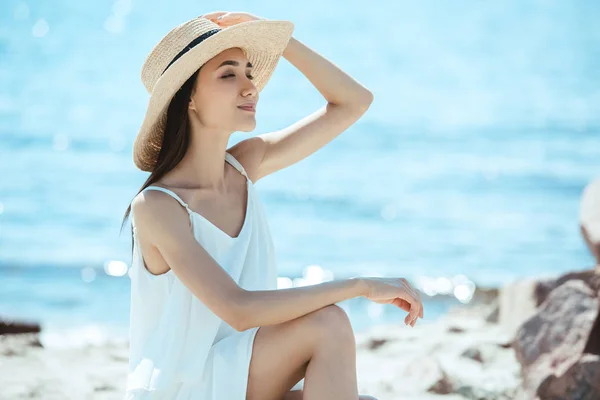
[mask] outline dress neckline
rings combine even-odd
[[[230,235],[216,225],[201,214],[191,209],[176,193],[169,189],[156,185],[150,185],[145,190],[154,188],[169,194],[177,200],[181,205],[185,207],[192,218],[196,218],[204,222],[220,234],[230,241],[235,241],[241,238],[245,233],[252,217],[251,206],[252,198],[251,181],[242,166],[230,153],[226,152],[225,161],[231,165],[245,178],[246,184],[246,203],[244,219],[242,226],[236,237]]]
[[[217,226],[215,224],[199,213],[193,210],[188,207],[189,212],[194,216],[205,222],[210,226],[227,238],[232,241],[234,241],[242,237],[247,229],[251,215],[251,207],[250,209],[252,198],[250,188],[249,178],[246,177],[246,193],[247,191],[246,207],[244,219],[242,226],[237,236],[232,236]]]

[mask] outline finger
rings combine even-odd
[[[217,22],[221,20],[219,18],[228,13],[225,11],[220,11],[218,12],[211,13],[209,14],[203,15],[203,17],[213,22]]]
[[[406,317],[405,319],[405,323],[408,324],[412,323],[418,316],[419,312],[419,304],[415,299],[408,296],[404,293],[403,292],[400,296],[401,300],[407,302],[409,305],[409,313]]]
[[[229,12],[225,14],[220,16],[217,18],[219,21],[226,20],[238,20],[243,16],[241,15],[242,14]]]
[[[218,20],[217,23],[221,28],[227,28],[236,25],[236,22],[234,21],[228,20],[222,21],[224,20]]]
[[[415,305],[411,310],[411,317],[410,324],[413,328],[418,318],[419,309],[418,306]]]
[[[420,311],[420,306],[418,302],[416,301],[412,303],[411,304],[410,314],[411,316],[411,324],[413,327],[415,323],[418,318]]]
[[[411,326],[414,326],[416,324],[419,314],[419,308],[417,305],[414,309],[413,318]]]
[[[216,12],[212,12],[201,15],[201,17],[212,20],[218,18],[218,17],[228,13],[229,12],[223,11],[214,11]]]
[[[415,316],[415,323],[420,318],[421,318],[422,313],[422,309],[423,309],[422,305],[419,301],[416,311]]]
[[[419,317],[423,318],[423,308],[421,298],[419,291],[410,286],[410,284],[405,280],[401,280],[402,285],[404,286],[409,293],[410,297],[411,296],[417,301],[419,310],[415,318],[416,319]]]
[[[410,327],[414,326],[415,323],[417,318],[416,313],[415,314],[416,307],[412,307],[411,312],[407,315],[406,320],[406,324],[412,326]]]
[[[405,311],[409,312],[410,310],[410,304],[404,300],[399,298],[397,298],[393,300],[392,303],[393,304],[398,307]]]

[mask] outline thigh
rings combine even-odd
[[[330,305],[301,317],[283,323],[259,327],[255,337],[249,371],[247,391],[247,400],[283,400],[290,391],[305,375],[308,364],[318,345],[323,339],[321,332],[323,328],[328,329],[322,321],[330,321],[333,325],[344,311],[335,305]]]

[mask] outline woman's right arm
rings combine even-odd
[[[330,281],[318,284],[300,287],[274,290],[245,291],[241,325],[245,329],[284,322],[304,315],[329,305],[366,294],[366,287],[364,282],[360,277],[342,280]]]
[[[158,191],[149,191],[137,196],[132,203],[132,217],[136,223],[138,239],[155,248],[183,284],[215,314],[235,329],[241,331],[254,327],[274,324],[291,320],[332,304],[359,296],[367,296],[367,291],[374,293],[368,278],[356,278],[326,282],[319,284],[288,289],[249,291],[240,287],[195,238],[190,228],[189,215],[171,196]],[[376,287],[392,290],[394,294],[398,291],[394,286],[381,283]],[[390,295],[385,292],[384,297]]]

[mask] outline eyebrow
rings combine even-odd
[[[216,68],[219,68],[226,65],[239,66],[239,62],[232,60],[227,60],[223,62]],[[246,68],[252,68],[253,66],[249,61],[246,65]]]

